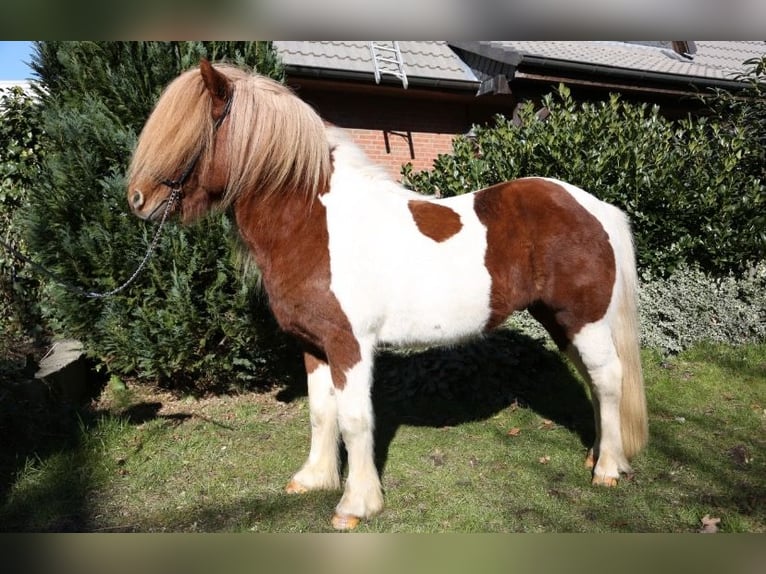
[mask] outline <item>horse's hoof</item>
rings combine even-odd
[[[285,492],[289,494],[302,494],[308,492],[307,488],[293,479],[285,486]]]
[[[592,485],[602,486],[607,487],[616,487],[618,484],[618,479],[614,477],[602,476],[594,475],[592,479]]]
[[[584,463],[585,468],[590,469],[592,470],[595,466],[595,457],[593,451],[593,449],[589,449],[589,450],[586,456]]]
[[[352,515],[342,515],[335,513],[332,519],[332,525],[334,529],[339,530],[351,530],[357,527],[360,522],[360,518]]]

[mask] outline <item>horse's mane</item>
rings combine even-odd
[[[249,73],[234,66],[218,64],[214,67],[233,83],[233,99],[227,120],[229,169],[227,190],[223,199],[223,206],[231,204],[241,195],[252,192],[265,199],[281,192],[301,194],[311,199],[328,185],[331,170],[330,153],[323,122],[313,109],[299,98],[287,87],[267,77]],[[211,110],[211,101],[198,68],[183,73],[166,87],[143,129],[128,174],[147,174],[160,180],[174,177],[201,152],[200,166],[208,165],[206,155],[212,153],[212,141],[215,136]]]

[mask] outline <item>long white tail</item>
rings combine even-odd
[[[648,441],[648,420],[643,375],[640,356],[639,321],[637,304],[638,282],[631,229],[627,219],[623,217],[617,230],[620,236],[615,249],[617,264],[617,294],[616,307],[612,316],[612,336],[622,367],[622,393],[620,407],[621,433],[625,457],[629,460],[644,448]]]

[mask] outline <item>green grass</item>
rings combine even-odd
[[[644,352],[651,439],[649,448],[634,461],[635,474],[612,489],[592,487],[582,461],[592,437],[592,417],[584,388],[558,355],[520,336],[501,334],[484,342],[453,349],[381,354],[376,372],[377,453],[386,499],[385,512],[358,527],[359,532],[697,532],[705,515],[719,518],[722,532],[766,532],[766,345],[739,347],[704,345],[669,359],[651,351]],[[275,391],[198,399],[121,386],[113,381],[88,410],[56,412],[56,425],[38,423],[17,446],[4,442],[0,529],[7,531],[198,531],[325,532],[340,492],[321,492],[288,497],[282,487],[302,463],[308,448],[309,431],[306,389],[288,387]]]

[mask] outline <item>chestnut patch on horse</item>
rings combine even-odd
[[[610,303],[616,272],[614,253],[607,234],[601,223],[561,186],[543,179],[526,179],[496,185],[476,193],[474,207],[479,219],[487,228],[487,245],[485,263],[492,280],[490,300],[491,314],[486,328],[498,327],[513,311],[527,308],[547,329],[558,346],[563,349],[584,325],[602,318]]]
[[[307,376],[313,373],[313,372],[326,363],[315,355],[314,353],[306,351],[304,354],[304,363]]]
[[[419,200],[409,200],[408,206],[418,229],[422,234],[437,242],[441,242],[445,241],[459,232],[462,228],[462,223],[459,214],[448,207],[431,202]]]
[[[272,311],[282,329],[298,338],[310,350],[314,360],[308,359],[306,367],[315,369],[325,357],[330,366],[333,384],[341,390],[346,384],[346,372],[361,360],[359,345],[353,335],[350,323],[330,287],[331,281],[329,238],[326,220],[326,209],[321,201],[287,193],[280,197],[261,201],[256,195],[243,198],[235,204],[235,215],[242,238],[258,262]],[[261,213],[269,213],[269,217],[262,217]]]

